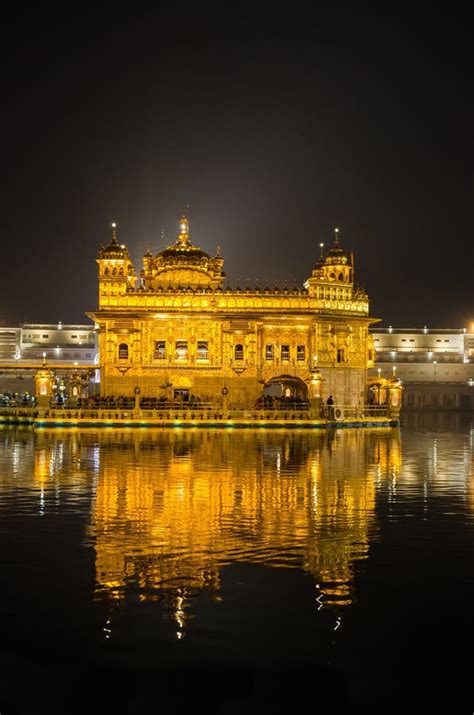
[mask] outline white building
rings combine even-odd
[[[404,387],[403,402],[405,408],[446,409],[474,409],[474,333],[468,333],[466,329],[436,329],[427,327],[402,329],[390,326],[386,328],[372,328],[372,333],[376,355],[375,367],[369,371],[371,375],[391,376],[395,373],[402,381]]]

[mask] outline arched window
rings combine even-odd
[[[109,276],[109,268],[107,265],[104,270],[104,274],[105,276]]]
[[[335,276],[336,277],[334,272],[331,272],[329,276],[330,281],[331,280],[335,280]]]
[[[128,344],[124,343],[120,343],[119,346],[118,351],[118,355],[119,359],[128,359],[129,355],[129,349]]]
[[[235,360],[243,360],[244,358],[244,349],[242,344],[236,344],[235,347],[234,354]]]
[[[124,270],[123,266],[121,266],[119,271],[119,275],[122,276],[124,275]]]
[[[342,272],[340,272],[338,278],[339,281],[344,281],[344,273]]]

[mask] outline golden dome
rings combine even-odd
[[[326,257],[326,264],[344,264],[348,263],[348,257],[342,248],[339,243],[339,230],[337,227],[334,231],[335,235],[334,240],[334,245],[328,253]]]
[[[225,275],[223,271],[223,260],[219,253],[213,258],[206,252],[199,247],[192,244],[189,235],[189,221],[183,214],[178,225],[180,230],[176,242],[157,254],[154,259],[144,258],[144,286],[154,289],[165,286],[190,286],[194,288],[202,288],[208,286],[215,288],[221,284]]]
[[[125,245],[118,243],[117,237],[116,224],[112,222],[112,236],[110,244],[108,246],[100,248],[100,258],[118,259],[127,258],[128,256],[128,251]]]
[[[191,265],[196,265],[200,266],[204,263],[202,259],[209,260],[210,256],[199,247],[195,246],[190,242],[189,235],[189,222],[186,216],[183,215],[180,220],[180,232],[174,245],[168,247],[164,250],[157,254],[157,258],[163,261],[159,264],[175,266],[182,265],[188,266]]]

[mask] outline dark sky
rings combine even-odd
[[[383,319],[381,325],[461,327],[474,318],[473,283],[473,173],[472,26],[465,15],[431,10],[422,15],[359,12],[297,4],[261,17],[252,12],[241,7],[196,11],[163,10],[95,11],[45,16],[43,11],[20,11],[4,20],[2,32],[2,163],[4,182],[0,220],[3,260],[0,314],[2,323],[80,321],[97,303],[96,257],[99,243],[109,241],[110,221],[117,221],[120,239],[127,244],[138,269],[149,241],[155,253],[176,239],[179,217],[188,203],[192,240],[212,254],[220,243],[230,284],[300,284],[308,277],[319,253],[318,242],[331,242],[333,226],[340,226],[342,245],[355,253],[357,281],[368,289],[372,314]]]

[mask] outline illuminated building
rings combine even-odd
[[[331,394],[337,404],[358,405],[365,403],[367,367],[373,364],[373,344],[367,328],[374,320],[369,317],[369,302],[365,292],[355,286],[353,259],[341,246],[336,228],[333,248],[325,255],[321,254],[304,286],[300,288],[230,288],[224,286],[224,261],[218,248],[214,258],[191,242],[188,219],[182,216],[177,242],[155,255],[149,250],[143,258],[143,268],[139,281],[126,245],[119,243],[115,223],[110,244],[99,251],[99,304],[97,310],[87,314],[98,326],[101,379],[101,395],[132,395],[137,387],[143,395],[159,398],[189,400],[193,395],[201,400],[220,401],[222,394],[228,394],[229,405],[253,405],[262,394],[263,386],[273,385],[281,397],[306,401],[313,371],[320,369],[323,398]]]
[[[372,377],[378,374],[383,378],[391,377],[394,373],[403,381],[403,406],[408,409],[457,410],[474,410],[474,334],[465,329],[439,329],[427,327],[402,329],[390,327],[371,330],[375,349],[375,367],[368,372]]]

